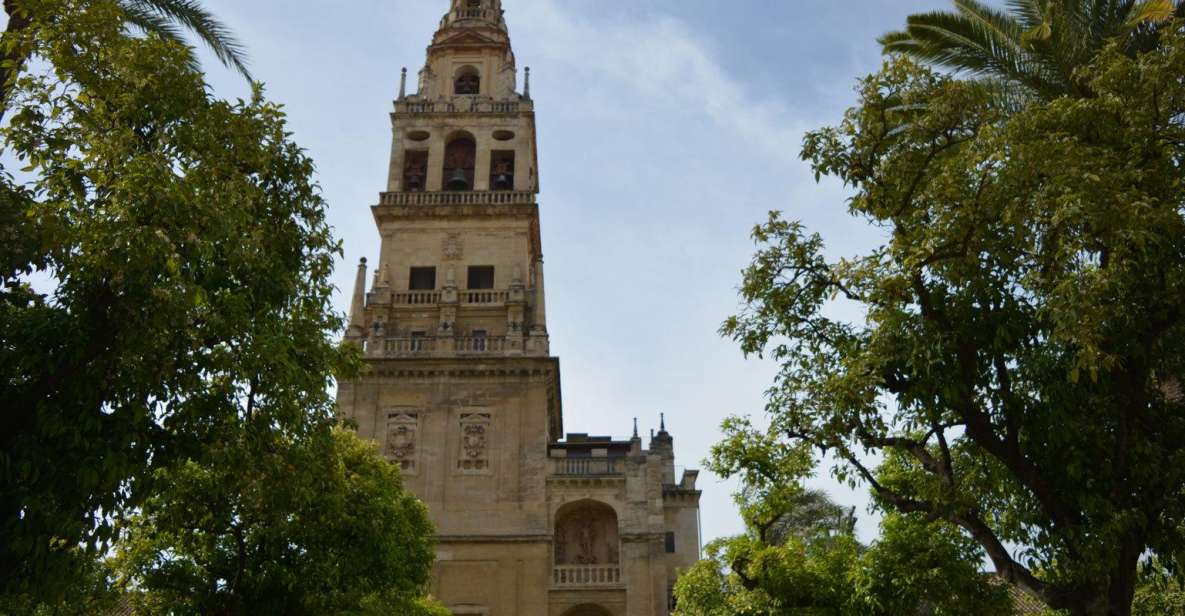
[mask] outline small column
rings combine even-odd
[[[533,321],[527,348],[529,354],[547,356],[550,352],[548,335],[546,325],[545,296],[542,257],[541,254],[535,264],[535,295],[532,315]]]
[[[406,97],[407,68],[403,67],[401,73],[400,87],[397,101],[403,101]]]
[[[491,151],[491,135],[487,132],[482,132],[475,135],[476,147],[475,174],[473,185],[473,190],[478,191],[486,191],[490,190],[490,177],[492,156]]]
[[[524,68],[524,89],[523,98],[527,100],[531,100],[530,89],[530,66]]]
[[[535,300],[533,308],[533,322],[532,333],[546,333],[546,316],[545,299],[543,258],[541,254],[535,264]]]
[[[443,131],[439,128],[434,128],[428,142],[429,153],[427,174],[424,191],[439,191],[444,189],[443,171],[445,148]]]
[[[456,272],[454,266],[450,265],[446,271],[445,283],[441,291],[441,295],[436,340],[436,353],[444,355],[450,355],[455,351],[456,321],[459,302],[459,295],[456,283]]]
[[[367,263],[367,259],[362,257],[357,268],[356,279],[351,304],[349,325],[346,335],[346,340],[356,340],[361,341],[366,335],[364,324],[365,318],[365,298]]]

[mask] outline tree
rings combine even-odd
[[[332,614],[364,614],[439,615],[448,613],[423,597],[433,560],[433,531],[425,506],[402,488],[398,468],[380,457],[376,446],[342,429],[299,438],[239,433],[211,448],[204,459],[157,471],[159,489],[130,521],[128,538],[120,542],[114,567],[123,586],[130,589],[139,613],[167,615]]]
[[[183,28],[192,32],[209,47],[222,63],[233,68],[250,80],[244,49],[225,26],[201,6],[197,0],[117,0],[127,24],[144,33],[155,35],[184,45]],[[4,0],[4,7],[8,20],[3,39],[4,45],[0,53],[0,120],[6,115],[12,82],[23,69],[33,50],[27,43],[28,31],[35,27],[35,21],[53,21],[87,2],[61,3],[48,3],[37,0]],[[189,64],[196,69],[197,65],[196,57],[191,52],[186,58]]]
[[[994,615],[1008,613],[1010,603],[1006,592],[978,570],[983,557],[982,549],[947,523],[926,521],[922,516],[890,514],[882,521],[880,538],[867,548],[854,537],[854,513],[835,504],[824,492],[805,489],[801,483],[810,469],[807,450],[753,429],[748,420],[730,419],[724,424],[725,440],[714,448],[710,468],[725,477],[740,476],[743,489],[736,495],[747,529],[744,535],[715,541],[706,548],[707,558],[682,574],[676,586],[678,616],[779,616],[783,615],[884,616],[904,614]]]
[[[1175,23],[1155,50],[1132,57],[1118,43],[1107,48],[1083,76],[1094,97],[1064,97],[1009,113],[992,104],[984,88],[896,59],[861,84],[860,101],[839,126],[808,133],[803,152],[818,174],[834,175],[855,189],[847,210],[884,230],[885,242],[864,255],[828,259],[822,238],[775,213],[753,232],[759,251],[743,275],[744,310],[721,327],[748,354],[768,354],[782,366],[767,396],[772,425],[762,442],[805,444],[834,456],[836,477],[868,484],[886,509],[954,525],[981,545],[1003,578],[1030,591],[1052,607],[1078,615],[1130,615],[1140,559],[1151,551],[1166,558],[1181,551],[1185,510],[1185,405],[1171,378],[1185,372],[1185,87],[1185,35]],[[862,310],[862,324],[831,317],[835,300]],[[886,460],[878,470],[865,464],[869,451]]]
[[[954,0],[955,12],[941,11],[910,15],[905,30],[888,33],[880,40],[886,52],[903,54],[915,59],[998,81],[1006,96],[1049,100],[1063,95],[1084,96],[1091,93],[1089,85],[1076,72],[1086,66],[1113,40],[1118,40],[1122,51],[1132,56],[1154,49],[1166,23],[1174,16],[1185,17],[1185,0],[1008,0],[1009,11],[1001,11],[976,0]]]
[[[12,121],[0,131],[0,154],[27,166],[20,178],[0,173],[0,378],[4,409],[0,416],[0,592],[54,598],[69,586],[78,566],[77,554],[103,554],[114,535],[110,514],[134,506],[152,491],[155,470],[198,455],[226,426],[245,425],[300,432],[333,422],[333,401],[328,392],[334,373],[353,374],[356,353],[333,342],[343,323],[332,310],[330,275],[339,246],[325,220],[325,204],[311,178],[314,164],[289,137],[281,110],[257,92],[250,100],[231,103],[210,98],[201,76],[186,65],[191,51],[160,36],[135,37],[127,34],[123,7],[105,0],[21,0],[33,15],[56,15],[24,31],[22,41],[45,70],[24,73],[14,83]],[[39,292],[29,280],[34,273],[42,279]]]

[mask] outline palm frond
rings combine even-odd
[[[181,44],[188,51],[187,64],[190,70],[201,71],[200,61],[192,48],[185,39],[184,32],[172,21],[157,13],[146,10],[139,6],[132,5],[123,7],[125,16],[129,24],[145,34],[154,33],[161,37]]]
[[[183,36],[175,24],[179,24],[196,35],[215,55],[223,64],[234,69],[250,80],[251,75],[247,65],[245,49],[228,28],[202,7],[198,0],[121,0],[121,5],[136,26],[172,39],[183,40]],[[167,23],[169,27],[161,27]]]

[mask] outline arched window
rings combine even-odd
[[[444,189],[448,191],[465,191],[472,190],[475,176],[476,152],[476,143],[473,137],[466,133],[459,133],[448,141],[445,150],[443,175],[445,184]]]
[[[464,66],[457,73],[454,84],[455,88],[454,90],[456,95],[476,95],[480,93],[480,76],[476,68],[469,66]]]

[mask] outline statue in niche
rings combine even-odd
[[[595,549],[596,531],[593,520],[586,519],[581,522],[577,532],[577,540],[578,554],[576,558],[576,563],[586,565],[597,564],[597,558]]]

